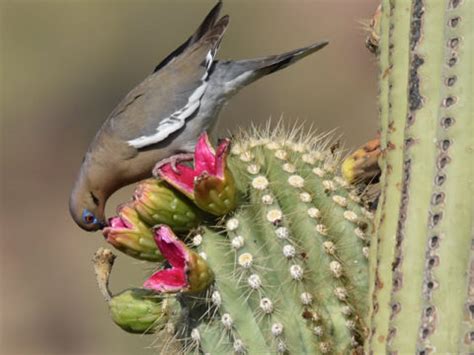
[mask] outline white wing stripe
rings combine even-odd
[[[167,119],[166,123],[165,120],[160,123],[160,131],[155,134],[151,136],[142,136],[138,138],[126,142],[137,149],[142,148],[149,145],[155,144],[163,140],[167,137],[172,133],[180,129],[184,124],[184,120],[183,122],[175,121],[177,122],[172,122]]]
[[[127,141],[127,143],[137,149],[142,148],[149,145],[158,143],[166,138],[171,134],[184,126],[186,118],[190,117],[200,106],[200,101],[206,89],[207,83],[204,83],[198,87],[188,99],[187,104],[182,108],[174,113],[169,117],[161,120],[156,130],[156,133],[150,136],[142,136],[132,140]]]
[[[197,88],[194,91],[189,97],[186,105],[166,118],[161,120],[156,130],[156,133],[150,136],[143,136],[127,141],[127,143],[137,149],[153,144],[155,144],[167,138],[171,134],[175,132],[184,126],[185,120],[189,117],[199,108],[201,99],[203,96],[207,87],[207,83],[206,80],[208,76],[207,70],[210,69],[213,59],[214,54],[211,50],[206,57],[206,63],[207,69],[202,78],[201,79],[202,84]]]

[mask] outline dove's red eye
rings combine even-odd
[[[85,216],[85,222],[89,224],[93,222],[94,218],[94,217],[90,215],[86,215],[88,216]]]

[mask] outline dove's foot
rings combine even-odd
[[[194,159],[194,154],[192,153],[180,153],[182,154],[177,154],[170,157],[162,160],[157,163],[154,167],[152,172],[154,177],[159,177],[159,171],[164,165],[169,164],[170,164],[172,169],[176,174],[180,174],[180,173],[176,166],[179,163],[185,161],[190,161]]]

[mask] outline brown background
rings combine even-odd
[[[6,354],[150,354],[153,336],[135,336],[124,333],[109,320],[106,307],[96,287],[90,262],[93,252],[104,243],[99,233],[89,234],[78,229],[70,219],[67,207],[68,196],[83,155],[96,130],[121,97],[151,71],[156,63],[189,36],[213,4],[214,0],[138,1],[59,0],[55,1],[2,1],[1,6],[1,218],[0,353]],[[364,47],[364,34],[360,21],[371,16],[377,0],[302,1],[226,0],[223,12],[231,14],[231,22],[220,51],[219,58],[245,58],[281,52],[324,39],[331,40],[330,46],[290,68],[264,79],[242,91],[221,113],[220,132],[284,115],[284,121],[290,123],[298,118],[324,131],[336,128],[343,135],[347,147],[353,147],[373,137],[376,130],[376,62]],[[116,291],[141,284],[151,268],[122,255],[118,261],[112,279],[112,289]],[[128,198],[129,190],[118,194],[108,203],[109,216],[117,203]]]

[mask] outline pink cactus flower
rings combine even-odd
[[[230,140],[226,139],[222,140],[215,151],[209,141],[207,133],[203,133],[198,140],[195,148],[194,159],[194,168],[184,164],[177,164],[176,168],[177,172],[173,170],[171,164],[166,164],[161,167],[158,172],[160,177],[194,201],[196,205],[206,212],[219,216],[227,213],[234,209],[236,204],[236,192],[233,178],[230,172],[226,167],[226,161],[230,145]]]
[[[159,225],[153,229],[155,241],[162,254],[167,260],[171,267],[160,270],[156,272],[148,279],[144,282],[144,287],[161,293],[190,292],[198,292],[203,290],[208,287],[213,280],[213,274],[205,260],[194,251],[189,248],[180,240],[176,237],[171,229],[165,225]]]

